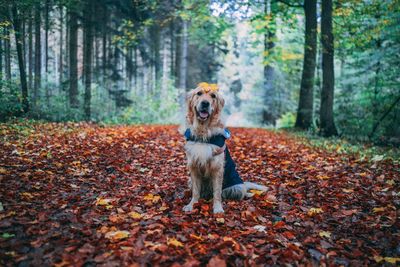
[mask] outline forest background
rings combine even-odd
[[[15,117],[24,117],[49,121],[88,121],[123,124],[140,123],[178,123],[182,121],[182,109],[185,93],[202,81],[218,84],[226,100],[227,125],[246,126],[296,127],[326,136],[340,135],[345,137],[399,145],[400,127],[400,56],[400,0],[321,0],[292,1],[288,0],[199,1],[189,0],[155,1],[117,0],[0,0],[0,120],[5,121]]]

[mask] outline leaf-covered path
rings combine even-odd
[[[49,124],[19,125],[0,125],[0,265],[26,265],[87,266],[105,264],[109,266],[150,264],[195,266],[200,265],[221,266],[225,263],[231,266],[267,265],[291,263],[327,263],[331,265],[350,265],[395,264],[400,262],[399,191],[399,165],[388,162],[369,163],[311,148],[284,134],[258,129],[234,128],[228,145],[244,180],[256,181],[270,187],[269,192],[239,202],[233,201],[224,202],[225,214],[217,217],[212,214],[211,204],[202,200],[191,215],[183,213],[182,208],[189,200],[183,141],[175,126],[128,126],[104,127],[82,124]]]

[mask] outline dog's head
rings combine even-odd
[[[211,124],[214,122],[218,122],[223,107],[225,102],[223,98],[218,91],[218,87],[214,84],[200,83],[197,88],[188,93],[187,104],[188,110],[187,115],[187,119],[190,124],[193,124],[196,119],[200,123],[207,123]]]

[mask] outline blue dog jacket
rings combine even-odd
[[[225,153],[225,163],[224,170],[223,189],[239,184],[243,184],[243,181],[237,171],[235,163],[232,158],[227,147],[226,146]],[[219,146],[219,147],[223,147],[226,139],[230,138],[231,135],[229,130],[225,128],[224,134],[213,135],[209,140],[198,139],[191,135],[190,129],[187,129],[184,134],[186,141],[191,141],[196,142],[207,143]]]

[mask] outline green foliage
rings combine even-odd
[[[156,124],[174,123],[178,123],[177,113],[179,109],[177,89],[170,85],[167,89],[166,94],[162,97],[156,97],[160,95],[159,88],[156,94],[143,97],[137,95],[133,96],[133,104],[129,107],[122,110],[110,118],[105,120],[105,123],[119,124],[158,123]]]
[[[0,81],[0,121],[5,121],[13,117],[20,116],[23,112],[21,101],[21,97],[20,93],[19,88],[16,84]]]
[[[285,132],[296,137],[301,143],[314,147],[320,148],[329,152],[333,152],[345,156],[352,155],[356,157],[360,160],[367,160],[372,163],[384,160],[388,160],[396,163],[400,163],[400,149],[392,146],[385,147],[372,145],[372,144],[364,142],[360,142],[343,138],[336,137],[328,138],[324,138],[320,136],[315,133],[309,132],[305,132],[294,130],[290,130],[286,129]]]
[[[290,128],[294,127],[296,119],[296,114],[292,112],[288,112],[284,114],[277,120],[277,128]]]

